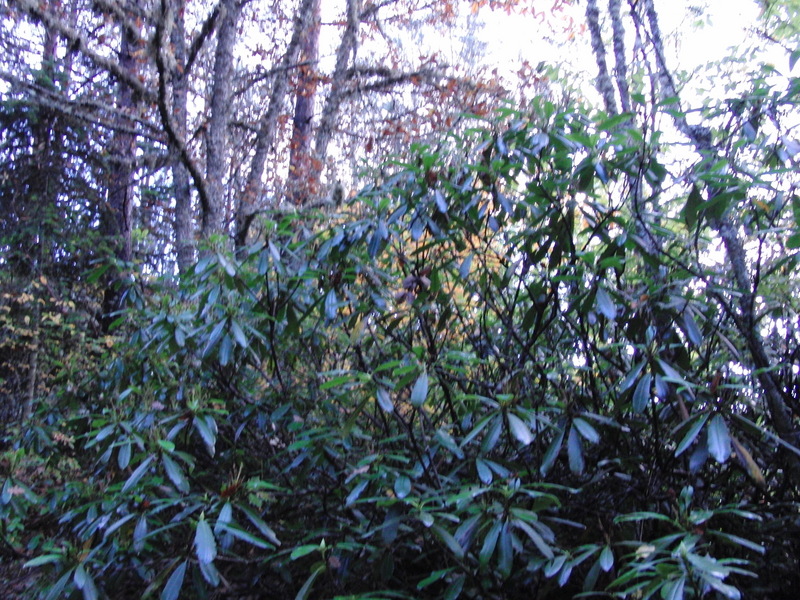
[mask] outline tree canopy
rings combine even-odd
[[[1,9],[0,118],[0,393],[4,426],[0,440],[0,567],[12,598],[347,598],[376,599],[627,598],[794,598],[800,582],[800,394],[798,100],[797,2],[759,2],[751,43],[691,72],[676,69],[660,3],[639,1],[423,3],[412,0],[268,3],[259,0],[53,3],[11,0]],[[520,57],[518,73],[485,65],[481,24],[501,9],[590,60],[588,80],[570,62]],[[764,62],[767,49],[787,65]]]

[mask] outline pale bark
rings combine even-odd
[[[596,0],[587,0],[586,13],[587,26],[590,32],[591,44],[592,49],[598,69],[598,74],[596,80],[596,86],[602,97],[607,115],[614,115],[618,113],[613,84],[607,68],[605,48],[603,43],[599,15],[599,11]]]
[[[175,209],[174,234],[178,271],[186,274],[194,260],[193,214],[191,200],[190,175],[188,169],[181,159],[179,152],[175,152],[171,171],[174,187]],[[187,107],[188,75],[186,64],[185,20],[184,16],[185,0],[179,0],[173,28],[170,36],[175,59],[175,64],[172,75],[173,85],[173,113],[175,117],[176,132],[181,140],[186,140],[188,114]]]
[[[237,24],[240,13],[240,7],[237,0],[223,0],[220,6],[219,24],[213,69],[211,74],[212,84],[206,150],[206,183],[208,195],[207,204],[204,208],[202,218],[202,233],[204,237],[224,233],[226,229],[226,176],[228,168],[229,142],[229,131],[234,69],[234,49],[237,37]]]
[[[336,54],[336,63],[330,87],[322,113],[316,135],[314,151],[317,158],[321,163],[327,156],[328,147],[338,122],[340,107],[346,95],[348,79],[347,75],[350,62],[355,60],[357,49],[357,38],[360,21],[361,0],[347,0],[347,23]]]
[[[631,111],[630,94],[627,79],[627,63],[625,53],[625,41],[624,43],[625,31],[622,22],[620,12],[620,6],[621,0],[609,0],[609,14],[611,18],[615,64],[614,72],[622,111],[627,112]]]

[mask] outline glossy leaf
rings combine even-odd
[[[210,563],[216,558],[217,554],[216,540],[210,526],[203,516],[197,523],[194,541],[197,559],[202,563]]]
[[[411,405],[418,408],[422,406],[427,397],[428,391],[428,377],[427,372],[423,371],[416,380],[411,392],[409,402],[410,400]]]
[[[731,453],[731,441],[727,426],[722,415],[717,413],[711,420],[707,429],[707,444],[708,450],[711,455],[717,462],[722,463],[726,462]]]

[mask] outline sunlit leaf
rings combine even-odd
[[[533,436],[528,426],[516,415],[510,412],[507,415],[509,427],[512,434],[523,446],[526,446],[532,442]]]
[[[417,408],[423,405],[428,393],[428,377],[427,372],[423,371],[418,377],[412,389],[410,397],[410,403]]]
[[[727,426],[722,415],[717,413],[711,420],[707,429],[707,444],[708,450],[712,457],[719,463],[725,463],[730,456],[731,452],[731,441]]]
[[[194,541],[198,561],[207,563],[211,562],[216,558],[217,554],[216,540],[210,526],[203,516],[197,523]]]

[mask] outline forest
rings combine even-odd
[[[794,0],[92,0],[1,0],[0,19],[0,579],[4,599],[556,600],[569,598],[795,600],[800,589],[800,232],[800,1]],[[726,11],[741,20],[742,39],[714,25]]]

